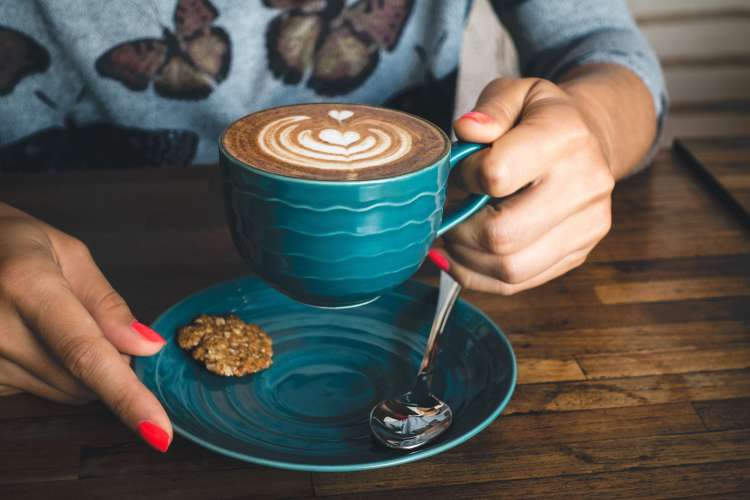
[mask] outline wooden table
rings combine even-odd
[[[615,192],[615,227],[581,268],[543,287],[508,298],[467,292],[464,297],[489,313],[511,338],[520,364],[519,385],[509,407],[489,428],[467,443],[441,455],[406,466],[352,474],[310,474],[271,469],[224,458],[176,437],[168,455],[152,452],[98,404],[70,408],[23,395],[0,398],[0,497],[143,497],[173,498],[278,496],[307,498],[340,495],[352,498],[457,498],[558,496],[612,498],[640,496],[738,498],[750,493],[750,229],[683,159],[665,151],[652,169],[619,184]],[[225,228],[216,168],[200,169],[77,173],[57,176],[0,177],[0,198],[86,240],[108,276],[142,320],[148,320],[190,292],[245,273]],[[749,148],[735,150],[735,160],[750,164]],[[419,278],[434,281],[436,276],[426,269]]]

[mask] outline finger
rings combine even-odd
[[[554,279],[579,266],[583,263],[591,249],[583,249],[568,256],[543,272],[524,282],[514,284],[505,282],[477,272],[448,257],[451,268],[451,273],[458,282],[466,289],[503,295],[511,295],[543,284]]]
[[[609,203],[605,201],[589,208],[567,219],[527,247],[515,253],[499,255],[477,250],[467,246],[446,242],[449,253],[456,261],[477,272],[510,284],[517,284],[527,281],[551,267],[571,254],[595,244],[609,231],[611,218]]]
[[[39,273],[34,277],[25,293],[14,298],[22,315],[32,329],[39,334],[69,370],[95,392],[106,405],[127,425],[141,434],[155,448],[165,451],[171,441],[172,429],[167,415],[154,395],[141,383],[113,345],[105,338],[95,321],[75,296],[62,276],[47,269],[39,269]],[[148,427],[149,432],[144,432],[144,426]]]
[[[556,91],[548,91],[549,97],[541,98],[524,107],[522,116],[516,125],[492,143],[490,147],[472,155],[463,161],[457,172],[457,182],[470,192],[485,193],[495,197],[507,196],[536,181],[555,164],[557,160],[585,147],[584,141],[593,140],[587,135],[588,130],[581,117],[571,109],[570,105],[562,99],[555,97]],[[545,86],[554,86],[546,81]],[[533,88],[530,92],[540,92]]]
[[[464,224],[459,225],[445,236],[446,241],[455,244],[459,244],[498,255],[506,255],[518,252],[527,247],[570,217],[587,209],[594,204],[604,201],[611,193],[614,186],[614,180],[608,169],[592,169],[580,175],[575,175],[579,166],[575,163],[560,174],[554,172],[535,185],[486,207]]]
[[[454,123],[454,130],[458,138],[466,141],[482,143],[492,143],[512,128],[523,109],[526,95],[536,79],[500,79],[493,81],[485,87],[481,93],[473,110],[459,117]]]
[[[21,393],[25,392],[24,391],[20,389],[13,387],[0,384],[0,397],[13,395]]]
[[[3,324],[0,330],[0,357],[13,362],[44,382],[78,399],[91,399],[96,397],[92,392],[79,381],[53,357],[39,340],[27,327],[15,311],[9,307],[3,307],[0,311],[0,315],[3,319]]]
[[[21,367],[5,359],[0,359],[0,379],[7,382],[7,386],[23,391],[28,392],[42,398],[65,404],[84,404],[96,398],[81,398],[75,397],[52,386],[46,383]]]
[[[121,352],[141,356],[150,356],[159,351],[166,343],[165,339],[149,327],[135,320],[125,301],[111,286],[94,261],[87,247],[79,241],[66,236],[65,240],[53,239],[53,243],[58,251],[61,267],[66,278],[75,294],[94,319],[107,339]]]

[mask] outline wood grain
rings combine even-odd
[[[0,442],[0,463],[4,465],[0,469],[0,490],[5,490],[5,484],[41,482],[55,480],[76,480],[78,476],[78,468],[80,448],[74,443],[47,443],[41,448],[22,442]]]
[[[405,466],[354,474],[307,474],[263,468],[216,455],[177,436],[167,454],[154,453],[98,403],[70,408],[23,395],[0,397],[0,488],[2,498],[100,498],[317,497],[335,495],[353,498],[520,498],[748,497],[750,491],[750,340],[750,227],[680,154],[660,153],[653,168],[617,184],[613,199],[614,227],[583,266],[544,286],[506,298],[468,291],[462,297],[479,307],[501,326],[512,342],[519,362],[519,385],[505,413],[476,437],[448,452]],[[211,284],[247,273],[226,229],[217,172],[212,168],[82,172],[55,176],[7,176],[0,183],[0,197],[77,236],[89,244],[100,267],[142,321],[148,321],[187,294]],[[716,164],[750,163],[750,139],[683,142]],[[435,271],[427,265],[416,277],[434,285]],[[659,4],[648,2],[653,12],[664,12]],[[730,184],[743,188],[744,180],[730,179]]]
[[[750,398],[741,398],[737,399],[710,401],[694,402],[693,405],[705,426],[709,430],[724,430],[731,429],[750,428]]]
[[[111,441],[106,445],[95,446],[90,444],[82,447],[79,466],[79,477],[84,478],[127,476],[149,474],[183,474],[192,471],[196,473],[213,473],[213,471],[243,469],[249,480],[260,481],[267,472],[267,468],[245,463],[214,453],[178,436],[170,447],[168,460],[146,448],[133,435],[133,439],[118,443]],[[278,477],[282,478],[284,474],[278,471]]]
[[[735,499],[749,496],[740,494],[750,492],[747,478],[750,473],[750,461],[731,461],[707,464],[684,466],[662,467],[650,469],[637,469],[613,472],[530,479],[496,481],[484,483],[368,493],[359,492],[355,494],[315,498],[334,498],[338,500],[391,500],[395,498],[465,500],[496,499],[542,499],[557,498],[578,500],[584,498],[626,499],[643,498],[708,498],[709,494],[722,498]]]
[[[20,394],[9,397],[0,397],[0,421],[22,418],[37,417],[52,417],[62,415],[79,415],[108,414],[108,410],[104,406],[97,402],[92,403],[80,406],[63,405],[44,400],[28,394]]]
[[[599,408],[609,408],[674,402],[750,397],[750,370],[731,370],[723,371],[700,372],[576,382],[520,385],[506,410],[506,414],[551,411],[568,411]]]
[[[579,411],[504,415],[484,433],[481,441],[471,442],[464,445],[470,449],[492,447],[521,449],[527,446],[544,444],[585,442],[632,437],[642,437],[699,432],[706,430],[706,425],[690,402],[664,404],[583,410]]]
[[[3,487],[3,498],[33,498],[48,499],[52,496],[56,498],[87,499],[116,498],[132,499],[155,498],[167,500],[176,500],[218,498],[280,498],[313,496],[309,475],[268,469],[264,470],[262,475],[249,475],[245,469],[218,471],[208,474],[200,474],[193,471],[171,474],[94,478],[82,480],[41,482],[32,484]]]
[[[636,351],[624,353],[587,355],[577,357],[578,362],[589,379],[595,379],[665,374],[698,372],[715,370],[718,366],[725,370],[750,368],[750,345],[742,344],[719,348],[712,348],[653,351],[640,352]]]
[[[536,292],[524,293],[518,295],[516,300],[525,300],[529,306],[521,309],[507,306],[495,297],[490,298],[471,293],[464,294],[467,299],[485,309],[494,307],[504,319],[504,325],[508,332],[522,333],[564,329],[620,327],[645,325],[646,324],[703,321],[746,320],[750,319],[747,297],[716,298],[705,300],[698,299],[668,302],[606,305],[593,303],[588,305],[570,306],[559,306],[551,309],[541,306],[534,300]]]
[[[605,304],[616,304],[670,301],[703,298],[745,296],[750,295],[750,276],[741,276],[737,277],[730,277],[665,281],[603,285],[594,287],[595,292],[600,301]]]
[[[609,471],[622,471],[638,467],[642,469],[682,465],[693,465],[729,461],[745,461],[750,459],[750,430],[733,430],[728,431],[691,434],[691,444],[687,446],[681,435],[635,438],[624,440],[618,439],[562,444],[533,446],[520,456],[515,448],[495,448],[475,453],[466,449],[459,453],[445,453],[429,462],[419,462],[409,467],[347,474],[314,474],[313,479],[316,494],[327,495],[413,487],[429,486],[436,476],[440,476],[442,485],[471,484],[507,480],[561,476],[569,474],[591,474]]]
[[[750,321],[703,321],[655,324],[593,329],[589,328],[508,334],[515,351],[520,355],[525,354],[531,357],[557,356],[576,356],[590,354],[606,354],[693,348],[712,348],[750,342]]]
[[[747,221],[750,222],[750,163],[746,157],[750,148],[740,139],[726,139],[722,141],[709,142],[698,140],[677,141],[676,150],[682,154],[695,167],[701,170],[704,175],[711,180],[713,184],[737,209],[743,213]],[[727,148],[727,144],[731,144],[735,147]]]
[[[518,384],[526,384],[544,382],[583,380],[586,378],[576,360],[572,359],[530,358],[519,356],[518,361]]]
[[[695,237],[693,232],[666,229],[647,234],[635,232],[630,234],[623,234],[604,241],[590,257],[590,261],[623,261],[636,260],[645,258],[652,259],[686,258],[698,256],[730,255],[745,254],[750,251],[750,244],[747,240],[745,231],[737,229],[708,229],[699,237]]]

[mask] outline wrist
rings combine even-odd
[[[619,179],[617,173],[620,169],[615,152],[614,139],[616,137],[611,112],[596,96],[596,92],[591,92],[590,85],[584,79],[573,79],[559,83],[560,86],[570,98],[591,132],[597,140],[607,165],[614,176]]]
[[[615,179],[622,178],[641,163],[652,147],[656,134],[656,114],[650,92],[641,79],[629,69],[618,65],[608,64],[586,64],[575,68],[563,76],[558,84],[571,98],[601,143],[603,151]]]

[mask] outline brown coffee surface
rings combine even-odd
[[[246,116],[231,124],[222,137],[222,146],[229,155],[255,168],[284,176],[308,179],[334,181],[369,180],[393,177],[415,171],[433,163],[445,155],[450,147],[448,139],[438,127],[425,120],[403,112],[363,105],[341,104],[304,104],[269,109]]]

